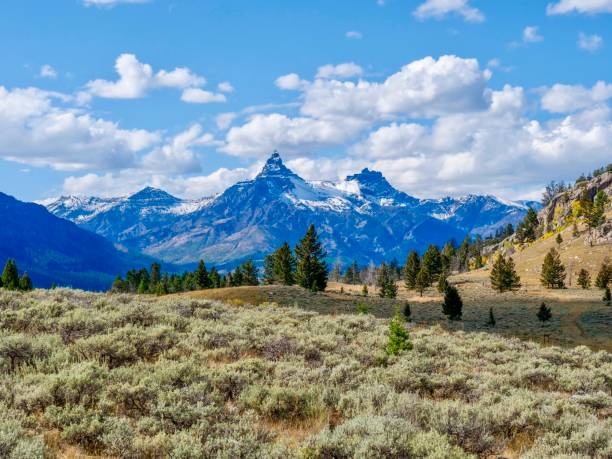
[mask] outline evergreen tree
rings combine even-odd
[[[555,240],[557,244],[558,245],[560,246],[563,241],[563,239],[560,233],[558,233]]]
[[[210,285],[211,288],[219,288],[221,283],[221,278],[216,268],[217,267],[212,267],[209,273]]]
[[[404,319],[407,321],[411,321],[411,308],[409,303],[407,302],[404,303],[403,313]]]
[[[395,298],[397,295],[397,286],[393,278],[390,268],[383,262],[381,266],[377,284],[379,288],[379,293],[380,297],[385,298]]]
[[[274,254],[274,263],[273,270],[275,282],[277,282],[283,285],[291,285],[295,284],[295,277],[296,261],[288,244],[285,242]]]
[[[161,265],[158,263],[154,263],[151,265],[150,286],[153,291],[161,280]]]
[[[577,282],[583,289],[587,289],[589,288],[591,284],[591,280],[589,272],[585,269],[583,268],[579,271],[578,276]]]
[[[499,292],[510,291],[518,288],[521,286],[520,282],[520,278],[516,272],[514,261],[511,257],[507,259],[500,253],[498,253],[490,273],[491,287]]]
[[[148,292],[148,286],[147,286],[144,278],[141,280],[137,290],[138,294],[144,294]]]
[[[19,281],[19,289],[23,291],[29,291],[33,290],[33,286],[30,278],[26,271],[24,272],[21,277]]]
[[[443,307],[443,313],[447,316],[449,320],[461,320],[462,314],[462,309],[463,305],[462,300],[456,287],[449,285],[445,293]]]
[[[206,289],[210,288],[210,280],[207,268],[204,261],[200,259],[196,272],[196,284],[199,289]]]
[[[388,342],[386,349],[388,355],[398,355],[400,352],[412,350],[413,346],[409,339],[409,335],[405,327],[403,319],[398,308],[396,311],[394,316],[390,323]]]
[[[406,261],[404,268],[404,279],[405,285],[407,289],[416,289],[416,281],[417,275],[421,267],[420,259],[418,253],[413,249],[409,254]]]
[[[487,325],[491,327],[495,327],[496,323],[495,317],[494,316],[492,307],[490,307],[489,314],[489,318],[487,324]]]
[[[445,293],[449,285],[448,280],[448,276],[447,274],[444,270],[440,275],[438,282],[437,288],[439,293]]]
[[[13,259],[8,259],[5,265],[2,275],[2,284],[4,289],[11,290],[17,290],[19,287],[19,278],[17,266]]]
[[[362,295],[364,296],[368,296],[368,288],[366,284],[363,284],[362,289]]]
[[[423,296],[424,290],[431,285],[431,280],[428,272],[425,266],[422,266],[417,275],[416,280],[416,290],[420,292],[420,296]]]
[[[266,285],[270,285],[275,283],[274,267],[275,261],[275,253],[267,255],[264,259],[263,276],[263,283]]]
[[[492,288],[497,291],[501,293],[507,290],[504,281],[505,264],[505,259],[501,253],[498,253],[494,261],[490,274],[490,280]]]
[[[516,236],[518,241],[522,243],[527,242],[534,242],[537,238],[539,223],[537,213],[530,207],[524,219],[518,226],[516,230]]]
[[[450,272],[452,267],[452,261],[455,256],[456,252],[452,242],[448,241],[445,245],[442,251],[442,263],[444,271]]]
[[[504,278],[504,282],[508,290],[513,290],[521,288],[520,278],[516,271],[514,260],[510,256],[505,263]]]
[[[462,242],[459,248],[457,253],[459,264],[459,271],[465,271],[468,266],[468,261],[470,250],[470,244],[471,240],[469,235],[467,235]]]
[[[399,279],[401,271],[398,260],[395,258],[393,258],[388,267],[390,272],[390,276],[394,281]]]
[[[111,287],[111,291],[117,293],[122,293],[126,291],[124,282],[121,275],[118,275],[115,279]]]
[[[606,257],[603,262],[597,275],[595,283],[596,287],[601,289],[605,289],[609,285],[612,280],[612,265],[607,257]]]
[[[360,301],[360,302],[357,303],[356,308],[358,314],[368,314],[369,311],[367,306],[366,303]]]
[[[258,269],[254,265],[251,258],[248,258],[242,265],[243,281],[242,285],[255,286],[259,284],[258,275]]]
[[[564,282],[566,275],[565,268],[561,262],[559,254],[554,248],[551,248],[544,260],[540,278],[542,285],[549,289],[564,288]]]
[[[426,252],[424,253],[422,261],[423,266],[425,266],[429,274],[432,281],[437,280],[442,270],[442,264],[441,255],[439,250],[437,246],[432,244],[428,248]]]
[[[243,285],[244,278],[241,267],[237,266],[234,271],[231,277],[231,286],[234,287],[238,287]]]
[[[551,308],[547,307],[545,303],[543,302],[542,302],[539,309],[537,313],[537,317],[541,322],[545,322],[551,319],[552,315]]]
[[[577,236],[578,238],[579,234],[577,223],[576,224],[575,220],[572,226],[572,237],[576,238]]]
[[[326,255],[319,240],[318,235],[315,229],[314,225],[310,225],[305,235],[295,248],[295,252],[297,261],[296,268],[296,280],[298,284],[304,288],[310,289],[314,291],[324,291],[327,285],[327,267],[324,259]]]

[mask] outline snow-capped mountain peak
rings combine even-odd
[[[260,173],[258,174],[257,178],[280,177],[296,177],[298,176],[285,166],[280,155],[278,151],[274,151],[270,157],[266,162]]]

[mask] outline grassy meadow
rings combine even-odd
[[[99,294],[62,289],[26,293],[0,292],[0,457],[249,458],[398,458],[525,457],[605,458],[612,457],[612,354],[584,347],[559,348],[488,333],[448,331],[439,326],[409,325],[414,349],[392,357],[385,354],[389,322],[381,311],[392,306],[379,303],[373,315],[346,314],[353,298],[333,313],[321,314],[301,303],[297,309],[262,300],[257,306],[238,299],[226,303],[182,295],[163,297]],[[336,304],[330,298],[347,296],[332,293],[313,295],[309,301]],[[259,289],[264,299],[280,300],[281,294]]]

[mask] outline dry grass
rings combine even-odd
[[[601,292],[597,289],[584,290],[574,287],[562,290],[549,290],[529,282],[518,291],[499,294],[491,289],[487,270],[479,271],[453,276],[450,281],[457,286],[464,301],[463,321],[457,324],[449,324],[442,312],[442,298],[435,288],[428,289],[422,298],[416,292],[408,290],[399,282],[398,299],[380,299],[371,287],[369,297],[361,296],[361,286],[335,283],[331,282],[326,292],[316,294],[297,287],[271,286],[246,287],[199,291],[176,295],[181,297],[215,299],[235,304],[260,304],[272,302],[285,306],[296,306],[304,309],[332,315],[351,313],[356,313],[358,302],[366,303],[370,313],[378,317],[390,317],[398,305],[402,306],[407,301],[411,306],[413,322],[418,325],[432,325],[437,324],[453,329],[494,332],[507,336],[514,336],[546,344],[556,344],[566,346],[587,345],[593,349],[604,349],[612,352],[612,337],[609,331],[612,327],[612,309],[601,302]],[[543,326],[537,319],[536,314],[542,301],[553,308],[553,319]],[[490,307],[492,306],[497,323],[494,328],[487,327],[487,321]]]

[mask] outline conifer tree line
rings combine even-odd
[[[119,274],[113,284],[111,290],[117,292],[164,295],[170,293],[216,288],[248,286],[260,285],[260,272],[250,257],[232,271],[222,274],[214,266],[209,270],[201,259],[195,271],[179,273],[162,273],[160,263],[153,263],[150,269],[129,270],[124,280]],[[328,268],[324,260],[326,255],[313,224],[292,251],[286,242],[273,253],[265,257],[263,269],[263,283],[267,284],[298,285],[314,291],[323,291],[327,285]]]
[[[17,265],[14,259],[8,259],[4,267],[0,280],[0,288],[3,288],[7,290],[12,290],[29,291],[34,288],[31,279],[25,270],[20,277]]]

